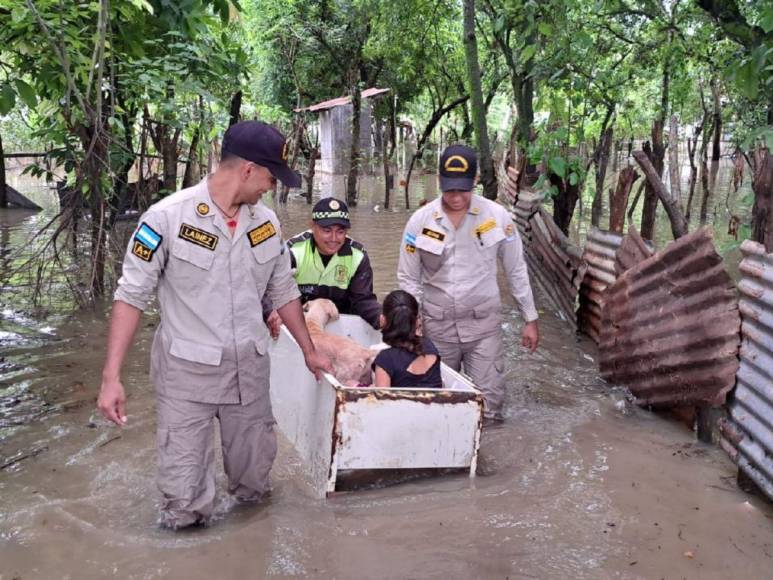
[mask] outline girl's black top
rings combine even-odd
[[[442,388],[442,382],[440,364],[440,356],[434,344],[427,338],[422,338],[422,344],[425,355],[436,355],[436,360],[430,368],[424,374],[414,374],[407,370],[417,357],[417,355],[402,347],[393,347],[380,351],[373,363],[373,369],[377,366],[383,369],[390,377],[392,387],[436,388]]]

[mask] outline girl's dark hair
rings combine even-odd
[[[421,337],[416,335],[416,330],[419,313],[419,306],[417,301],[410,293],[400,290],[396,290],[389,293],[383,303],[382,313],[385,319],[385,324],[382,330],[383,341],[391,347],[401,347],[419,356],[424,354]]]

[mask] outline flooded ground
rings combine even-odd
[[[351,491],[323,500],[315,500],[301,462],[283,437],[272,475],[273,495],[259,507],[232,506],[224,492],[224,480],[219,473],[220,501],[212,527],[176,534],[158,529],[155,477],[155,421],[153,392],[147,374],[150,343],[157,318],[153,311],[145,318],[123,372],[129,396],[127,428],[107,426],[93,411],[106,340],[105,306],[73,314],[55,290],[47,310],[34,309],[20,279],[17,286],[3,289],[0,332],[0,578],[253,578],[276,577],[342,578],[769,578],[773,563],[773,509],[767,500],[742,493],[735,484],[735,467],[719,448],[698,443],[684,425],[630,406],[623,391],[598,379],[595,345],[573,335],[540,295],[542,344],[533,356],[518,347],[521,321],[509,300],[506,328],[507,370],[506,423],[483,433],[479,475],[472,480],[464,473],[359,479]],[[352,236],[364,243],[375,266],[375,285],[380,298],[394,287],[399,238],[409,214],[401,206],[394,212],[366,199],[354,212]],[[6,249],[24,239],[44,219],[43,215],[0,210],[0,229]],[[287,236],[306,228],[310,208],[296,198],[277,212]]]

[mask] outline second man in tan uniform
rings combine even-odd
[[[539,337],[536,312],[519,234],[507,210],[498,204],[472,193],[477,167],[475,152],[467,146],[455,145],[446,149],[441,156],[439,172],[442,196],[416,211],[406,226],[401,244],[398,272],[399,286],[420,299],[425,333],[438,348],[442,361],[457,370],[463,369],[483,392],[485,399],[485,417],[490,420],[501,420],[504,395],[504,359],[500,294],[497,282],[497,262],[500,261],[511,292],[525,320],[521,343],[532,351],[536,349]]]

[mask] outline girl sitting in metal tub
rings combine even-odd
[[[401,290],[397,290],[390,293],[384,300],[380,320],[383,341],[390,347],[379,352],[372,365],[375,377],[373,386],[380,387],[442,388],[440,356],[435,346],[429,339],[422,336],[421,321],[418,302],[411,294]]]

